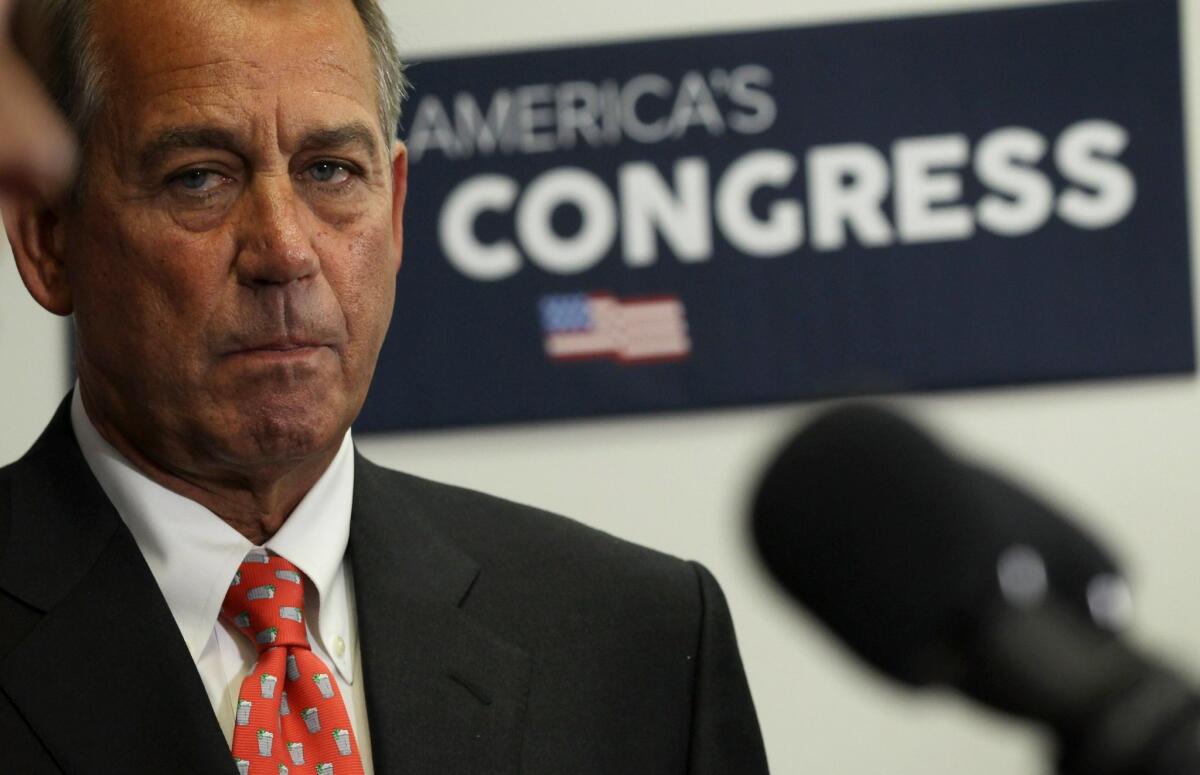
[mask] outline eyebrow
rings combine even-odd
[[[172,152],[193,149],[218,149],[241,155],[242,144],[234,133],[224,128],[205,126],[170,127],[143,145],[138,154],[141,169],[151,170],[162,164]],[[315,130],[305,135],[300,142],[300,150],[317,150],[325,148],[340,148],[357,145],[364,149],[373,159],[377,156],[379,147],[375,131],[366,123],[352,122],[343,125]]]
[[[233,133],[227,130],[215,127],[195,126],[193,127],[175,127],[166,130],[142,146],[138,154],[141,168],[145,170],[153,169],[158,166],[174,151],[193,149],[220,149],[237,153],[240,145]]]
[[[357,145],[364,149],[373,159],[377,157],[379,146],[376,136],[377,132],[368,125],[360,122],[353,122],[339,126],[325,129],[316,130],[304,136],[300,144],[300,150],[313,150],[325,148],[338,148]]]

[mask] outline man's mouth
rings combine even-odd
[[[310,342],[304,341],[273,341],[253,345],[243,348],[242,352],[253,351],[286,352],[308,349],[312,349],[327,346],[322,343],[314,341]]]
[[[224,353],[228,357],[289,358],[301,358],[311,356],[326,350],[332,350],[333,346],[325,341],[293,338],[256,341],[236,344]]]

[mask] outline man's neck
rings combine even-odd
[[[328,468],[338,453],[338,446],[310,459],[266,466],[249,473],[245,471],[233,472],[214,465],[205,471],[201,466],[163,463],[144,453],[118,427],[90,405],[87,390],[81,390],[81,396],[85,414],[99,435],[143,475],[160,486],[197,503],[212,512],[253,543],[260,546],[277,532],[292,512]]]

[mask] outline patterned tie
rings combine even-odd
[[[241,684],[231,751],[241,775],[364,775],[357,743],[333,673],[310,649],[303,620],[304,580],[296,567],[281,557],[256,548],[247,555],[234,578],[222,607],[222,615],[255,643],[259,654],[254,670]]]

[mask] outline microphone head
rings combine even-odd
[[[1039,595],[1052,594],[1089,618],[1088,589],[1099,578],[1119,578],[1112,560],[1089,538],[1047,506],[984,469],[952,459],[934,440],[898,415],[875,407],[855,404],[835,409],[814,420],[788,443],[763,477],[753,504],[753,533],[762,557],[777,580],[866,660],[893,677],[914,685],[954,681],[960,673],[977,623],[996,604],[1037,604]]]

